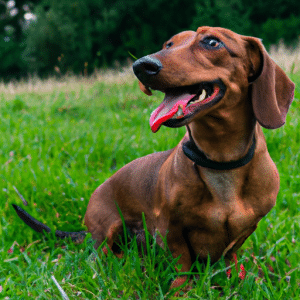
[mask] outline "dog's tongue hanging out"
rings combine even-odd
[[[177,93],[175,92],[167,93],[163,101],[156,110],[153,111],[150,118],[150,125],[152,132],[157,132],[163,123],[176,115],[177,119],[183,118],[186,112],[186,107],[188,103],[192,98],[196,96],[195,94],[181,93]]]

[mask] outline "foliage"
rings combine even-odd
[[[37,71],[41,74],[51,71],[53,71],[55,67],[57,72],[65,73],[70,66],[75,73],[85,69],[85,63],[91,62],[92,34],[92,24],[90,19],[86,1],[82,0],[73,1],[57,0],[52,1],[45,1],[44,5],[37,5],[35,11],[38,17],[37,21],[32,24],[26,31],[26,40],[25,59],[28,63],[30,71]],[[46,5],[48,2],[52,5]]]
[[[293,14],[287,19],[269,19],[263,24],[262,29],[262,33],[261,38],[262,36],[263,41],[267,41],[268,44],[274,44],[281,40],[290,45],[299,43],[300,37],[300,18]],[[297,35],[295,38],[295,32]]]
[[[22,55],[24,48],[18,41],[16,41],[12,34],[8,32],[4,34],[0,34],[0,52],[2,58],[0,68],[0,76],[5,76],[6,79],[13,79],[22,75],[25,76],[26,63],[22,59]]]
[[[36,6],[35,12],[38,17],[37,21],[26,31],[26,58],[33,70],[37,70],[41,75],[58,67],[60,72],[64,73],[69,69],[76,73],[90,71],[106,64],[111,64],[115,61],[125,61],[129,56],[129,50],[136,56],[141,56],[160,48],[164,40],[168,38],[170,33],[175,34],[177,30],[188,27],[190,23],[189,18],[193,9],[193,4],[183,12],[179,19],[178,11],[182,7],[179,0],[171,1],[156,0],[149,2],[145,0],[124,2],[120,0],[109,3],[104,1],[88,0],[79,0],[73,1],[65,0],[45,1]],[[169,12],[162,18],[156,18],[164,11]],[[159,31],[158,28],[165,28]]]
[[[164,42],[173,35],[181,31],[190,29],[195,30],[200,26],[206,25],[226,27],[241,34],[256,36],[262,38],[267,47],[282,40],[289,45],[294,45],[299,42],[300,28],[300,7],[297,0],[267,0],[263,1],[241,0],[194,0],[188,1],[183,4],[183,0],[130,0],[126,1],[122,0],[107,1],[103,0],[44,0],[40,1],[32,0],[15,1],[15,6],[9,9],[5,4],[8,0],[0,2],[0,54],[5,60],[0,67],[0,76],[7,80],[13,78],[35,73],[45,77],[51,74],[61,75],[70,72],[86,75],[96,69],[111,66],[118,66],[130,59],[130,53],[137,57],[158,51]],[[37,18],[29,21],[24,18],[28,12]],[[12,13],[16,8],[19,13]]]
[[[116,77],[101,75],[97,80],[87,79],[73,80],[66,78],[51,83],[38,81],[22,88],[0,90],[0,198],[0,298],[21,299],[63,299],[52,279],[53,275],[70,299],[174,299],[175,290],[169,291],[170,279],[175,278],[174,263],[167,252],[155,251],[154,244],[145,259],[138,256],[135,242],[130,245],[127,254],[121,260],[112,255],[95,257],[92,245],[87,238],[84,244],[77,245],[67,242],[57,243],[51,235],[44,239],[25,225],[17,216],[11,205],[15,203],[24,207],[19,194],[28,202],[26,210],[52,228],[75,231],[84,229],[83,218],[89,198],[95,188],[125,164],[143,155],[172,148],[177,144],[185,132],[184,128],[173,129],[164,127],[156,134],[151,133],[148,123],[150,114],[162,99],[162,95],[157,92],[151,99],[141,93],[136,82],[126,75],[122,74]],[[182,299],[300,299],[299,239],[300,185],[299,171],[300,163],[299,145],[300,141],[300,115],[299,110],[300,88],[300,75],[293,75],[293,80],[296,84],[296,99],[293,103],[284,127],[276,130],[264,130],[270,154],[277,165],[281,179],[281,186],[276,205],[267,216],[261,220],[258,227],[238,253],[239,264],[243,263],[247,272],[245,281],[241,281],[233,266],[231,279],[226,278],[226,267],[223,261],[212,266],[195,264],[195,271],[190,273],[190,282],[185,292],[181,292]]]
[[[193,20],[192,27],[195,28],[202,25],[213,26],[228,28],[232,30],[241,34],[249,34],[251,31],[251,24],[249,18],[250,10],[245,6],[243,1],[237,0],[229,0],[225,1],[221,0],[196,0],[196,10],[197,14]]]
[[[13,1],[14,6],[10,7],[7,0],[6,1],[2,0],[0,3],[0,55],[2,59],[0,67],[0,77],[7,80],[27,75],[28,71],[28,67],[22,58],[22,56],[24,49],[24,28],[26,27],[26,23],[24,16],[39,0],[29,0],[31,1],[23,0]]]

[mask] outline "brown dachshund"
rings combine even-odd
[[[146,94],[151,95],[151,89],[161,91],[166,94],[164,100],[152,114],[150,120],[150,125],[153,132],[158,131],[161,125],[172,127],[187,126],[187,133],[174,149],[149,155],[135,160],[124,167],[96,189],[89,202],[85,217],[85,223],[98,248],[106,238],[108,246],[112,249],[117,236],[122,232],[123,228],[119,210],[121,211],[127,226],[140,236],[143,229],[142,216],[144,212],[148,229],[153,236],[157,232],[166,237],[168,245],[174,257],[180,257],[178,263],[182,265],[181,272],[189,271],[194,260],[198,258],[205,261],[209,254],[212,262],[216,261],[223,255],[228,257],[239,248],[256,228],[258,223],[274,206],[279,188],[279,177],[276,167],[269,154],[260,125],[266,128],[273,129],[283,125],[290,105],[293,99],[294,85],[279,67],[272,61],[259,39],[252,37],[242,36],[224,28],[200,27],[197,32],[187,31],[177,34],[165,43],[161,51],[144,57],[136,61],[133,66],[134,71],[140,82],[140,87]]]

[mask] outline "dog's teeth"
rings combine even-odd
[[[191,104],[198,103],[199,103],[204,100],[205,100],[205,99],[207,96],[206,90],[204,89],[203,89],[201,94],[197,100],[191,102]]]
[[[206,97],[206,93],[205,89],[203,89],[201,94],[198,100],[199,101],[203,101]]]

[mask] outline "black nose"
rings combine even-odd
[[[134,62],[133,66],[133,70],[135,74],[142,83],[147,83],[147,79],[152,76],[153,76],[159,73],[162,68],[162,66],[161,62],[157,59],[153,58],[150,56],[146,56],[141,58]]]

